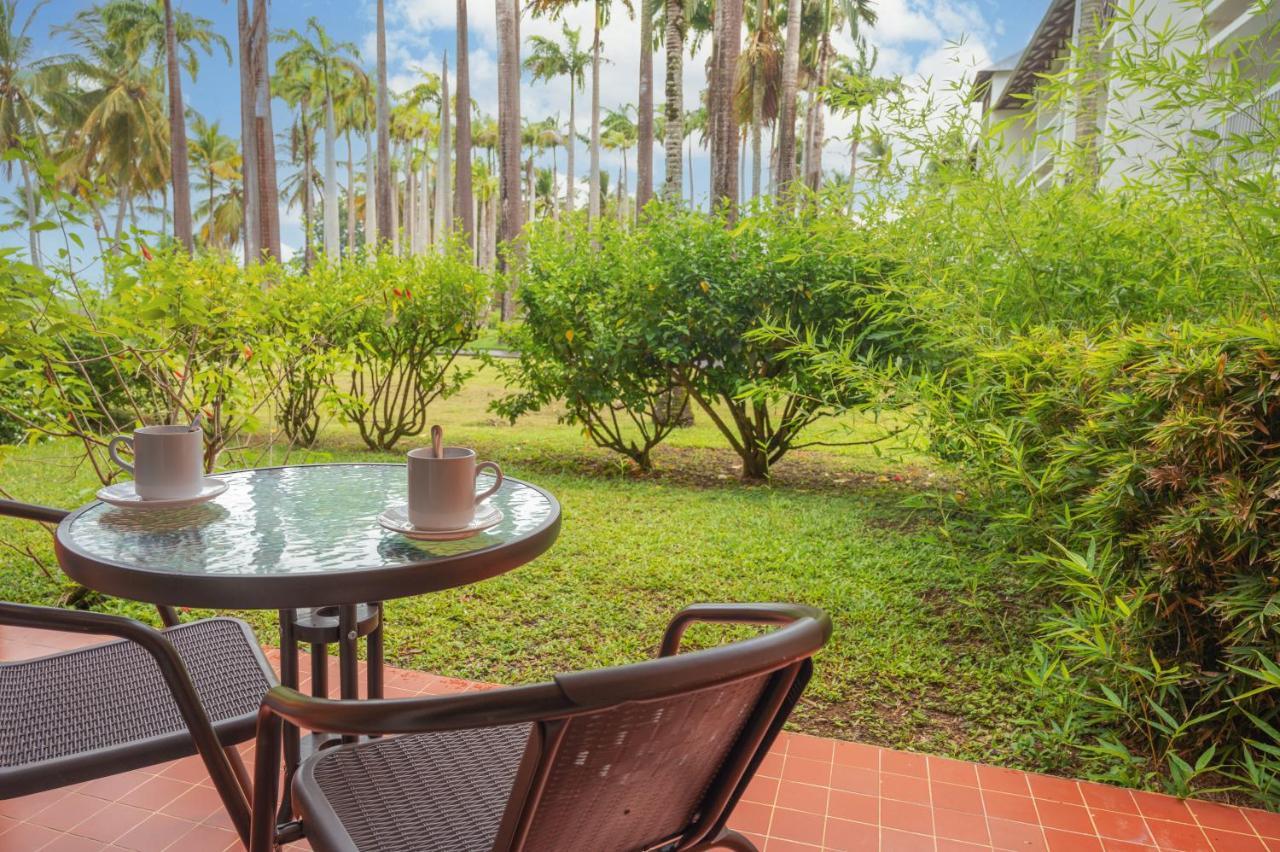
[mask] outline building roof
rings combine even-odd
[[[1020,52],[997,62],[977,72],[975,90],[977,96],[984,96],[993,73],[1012,70],[1011,78],[1001,93],[999,102],[988,106],[995,109],[1017,109],[1022,103],[1017,96],[1027,94],[1034,89],[1038,77],[1049,71],[1054,60],[1071,37],[1073,30],[1077,0],[1050,0],[1048,8],[1027,46]]]

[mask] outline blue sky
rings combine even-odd
[[[877,0],[880,22],[868,36],[879,50],[881,72],[947,78],[1022,48],[1040,19],[1048,0]],[[424,69],[439,70],[443,51],[454,54],[454,0],[387,0],[391,86],[395,89],[409,88]],[[276,0],[271,6],[272,28],[303,27],[310,16],[316,16],[333,37],[354,43],[370,68],[374,57],[374,4],[369,0]],[[602,107],[607,108],[635,101],[638,60],[636,25],[619,10],[603,34],[604,53],[612,61],[603,70]],[[183,81],[187,104],[209,118],[221,120],[224,131],[237,136],[239,121],[238,86],[235,69],[216,56],[203,60],[198,79]],[[496,100],[496,50],[493,0],[470,0],[472,96],[484,111],[493,113]],[[40,11],[33,30],[38,53],[58,53],[67,49],[66,41],[50,35],[50,28],[92,4],[83,0],[53,0]],[[543,85],[526,80],[522,92],[522,110],[531,119],[557,114],[567,121],[568,93],[565,83]],[[214,20],[216,27],[235,48],[235,0],[174,0],[177,7]],[[704,84],[702,55],[686,60],[685,92],[688,107],[696,106],[697,92]],[[298,211],[282,212],[282,240],[295,249],[301,242]],[[566,13],[571,25],[583,27],[584,44],[589,42],[590,14],[588,3]],[[559,23],[525,19],[521,33],[558,34]],[[707,179],[706,154],[694,153],[694,186],[704,186]],[[587,125],[588,92],[579,95],[578,125],[581,132]],[[286,106],[276,101],[276,130],[287,127]],[[620,163],[611,156],[602,156],[602,167],[616,174]],[[577,157],[580,175],[585,175],[586,153],[580,145]],[[837,137],[842,131],[838,121],[829,121],[828,133]],[[19,0],[19,11],[25,14],[34,0]],[[663,66],[659,56],[654,68],[660,76]],[[660,180],[660,150],[654,155]],[[660,97],[662,83],[659,78],[655,88]],[[338,156],[345,159],[345,148],[339,147]],[[563,168],[564,151],[558,157]]]

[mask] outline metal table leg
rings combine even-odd
[[[299,663],[297,643],[295,633],[295,610],[287,609],[280,611],[280,671],[282,685],[297,690],[299,683]],[[277,823],[285,823],[292,819],[291,779],[300,761],[301,746],[299,728],[286,722],[283,727],[284,782]]]

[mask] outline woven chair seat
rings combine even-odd
[[[318,852],[360,850],[364,852],[473,852],[492,848],[530,731],[528,724],[433,733],[415,734],[344,746],[321,752],[303,764],[293,782],[295,801],[304,816],[308,840]]]
[[[113,641],[47,657],[0,664],[0,795],[57,786],[193,754],[197,752],[178,708],[152,656],[140,646],[130,641]],[[215,618],[175,626],[164,631],[182,659],[222,744],[229,745],[252,738],[260,701],[277,680],[247,624],[232,618]]]

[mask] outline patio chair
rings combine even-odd
[[[199,753],[243,840],[248,838],[250,789],[248,775],[233,745],[252,739],[258,710],[264,694],[278,682],[247,623],[229,618],[211,618],[180,624],[171,608],[159,608],[166,627],[160,631],[129,618],[100,613],[0,602],[0,624],[45,630],[116,636],[121,639],[34,659],[0,663],[0,800],[102,777]],[[69,513],[56,509],[0,499],[0,515],[56,524]]]
[[[284,687],[272,688],[264,702],[258,731],[252,852],[267,852],[272,848],[282,721],[330,733],[400,736],[363,741],[317,752],[302,763],[291,783],[303,834],[316,852],[543,850],[754,850],[751,842],[725,826],[732,811],[809,680],[813,656],[832,632],[829,617],[815,609],[785,604],[703,604],[681,611],[667,628],[658,659],[618,667],[557,675],[551,682],[438,697],[348,702],[309,697]],[[679,655],[682,634],[694,622],[780,625],[768,634]]]

